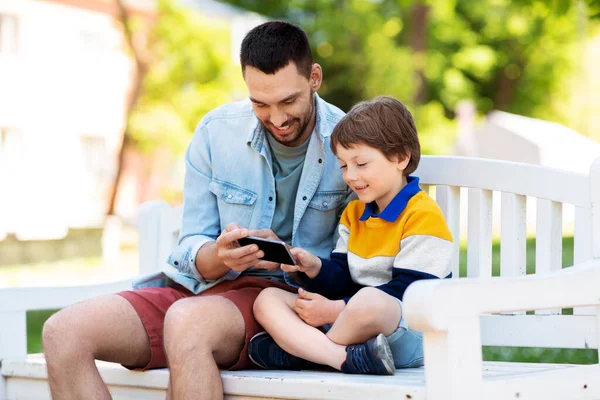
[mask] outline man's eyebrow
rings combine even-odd
[[[258,100],[251,97],[249,97],[252,102],[262,104],[266,104]]]
[[[289,101],[299,96],[301,94],[299,93],[293,93],[278,101],[281,103]],[[249,99],[254,103],[263,104],[267,104],[250,96]]]
[[[294,93],[290,95],[283,99],[279,101],[281,103],[286,102],[293,99],[294,98],[295,98],[300,94],[298,93]]]

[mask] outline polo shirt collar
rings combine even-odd
[[[373,217],[384,219],[386,221],[391,222],[395,222],[405,208],[410,199],[421,190],[419,186],[419,178],[417,177],[407,176],[407,183],[388,205],[379,215],[375,212],[376,208],[376,202],[367,203],[364,211],[359,221],[366,221],[368,218]]]

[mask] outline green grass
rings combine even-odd
[[[45,321],[53,314],[59,310],[42,310],[40,311],[33,311],[27,312],[26,322],[27,324],[27,350],[29,354],[38,353],[42,353],[42,328]]]
[[[483,360],[491,361],[538,362],[551,363],[589,364],[598,363],[598,351],[594,349],[553,349],[483,346]],[[56,310],[50,311],[33,311],[27,313],[28,353],[40,352],[42,348],[41,343],[41,332],[43,324]],[[563,238],[563,267],[567,267],[573,264],[573,237]],[[527,239],[527,274],[535,273],[535,239]],[[500,244],[494,243],[492,250],[492,274],[498,277],[500,270]],[[460,254],[460,276],[466,276],[466,249],[463,245]],[[568,314],[571,310],[562,311]]]

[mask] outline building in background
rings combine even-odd
[[[126,103],[133,66],[124,41],[114,2],[99,0],[5,0],[0,3],[0,128],[2,134],[0,145],[0,235],[13,232],[20,240],[57,238],[65,236],[71,227],[99,226],[103,221],[107,194],[111,187],[125,119]],[[128,1],[131,12],[148,14],[153,12],[150,2]]]
[[[558,123],[531,118],[499,111],[491,111],[480,126],[475,125],[473,104],[467,101],[460,104],[457,110],[459,131],[454,155],[505,160],[532,164],[586,174],[588,174],[592,164],[600,155],[600,143]],[[574,228],[575,211],[572,205],[564,205],[562,212],[563,233],[569,235],[573,234]],[[534,236],[536,231],[536,203],[527,198],[527,231],[530,236]],[[500,193],[494,192],[493,226],[494,234],[499,235],[501,226],[499,218]],[[461,196],[461,212],[467,213],[467,192],[463,189]],[[548,185],[561,185],[561,182],[547,182]],[[466,233],[466,225],[460,228]]]
[[[113,184],[126,116],[126,105],[135,69],[122,33],[115,0],[1,0],[0,5],[0,241],[8,234],[14,234],[18,240],[42,240],[62,238],[73,228],[99,227],[103,224],[109,196]],[[132,155],[126,162],[117,205],[117,213],[132,221],[139,203],[160,197],[160,179],[173,179],[173,171],[166,167],[162,176],[152,176],[154,184],[148,182],[148,160],[140,155]],[[190,9],[230,23],[233,37],[232,58],[236,63],[239,44],[244,34],[263,19],[254,15],[210,0],[182,0]],[[156,0],[123,0],[130,12],[150,16],[156,13]]]

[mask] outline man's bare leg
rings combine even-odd
[[[244,344],[245,326],[241,312],[231,301],[221,296],[204,296],[184,299],[177,302],[168,310],[165,320],[164,342],[171,375],[169,397],[174,400],[193,399],[223,399],[223,389],[218,367],[226,368],[237,362]]]
[[[146,365],[150,359],[150,347],[146,332],[135,310],[125,298],[115,294],[88,300],[68,307],[54,315],[44,324],[43,333],[44,353],[47,361],[49,380],[52,397],[56,399],[110,399],[109,391],[100,376],[93,360],[97,359],[129,365]]]

